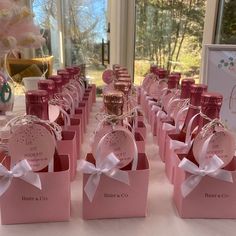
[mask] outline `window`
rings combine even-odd
[[[102,62],[102,41],[107,42],[107,0],[72,0],[68,1],[60,0],[32,0],[32,7],[36,17],[36,20],[40,26],[46,40],[46,44],[43,49],[43,53],[53,55],[55,60],[54,68],[57,69],[63,66],[60,62],[64,62],[64,66],[67,66],[86,63],[87,69],[87,77],[97,84],[98,86],[102,84],[101,76],[105,67]],[[37,50],[37,55],[41,55],[41,50]]]
[[[234,0],[220,0],[218,6],[218,12],[216,29],[215,42],[215,43],[220,44],[236,44],[236,1]]]
[[[154,63],[161,67],[168,69],[170,71],[180,71],[185,76],[194,76],[198,79],[200,63],[201,56],[202,40],[204,23],[205,7],[205,0],[161,0],[136,0],[136,32],[135,55],[135,83],[140,84],[144,74],[148,72],[150,65]]]

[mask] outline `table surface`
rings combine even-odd
[[[150,130],[150,126],[147,124],[147,131],[146,152],[149,159],[151,168],[148,198],[148,216],[144,218],[92,220],[87,221],[82,219],[82,175],[78,172],[76,180],[72,183],[71,210],[71,218],[69,222],[31,224],[13,225],[0,225],[0,236],[23,236],[30,235],[39,236],[48,235],[67,236],[75,235],[88,236],[93,235],[100,236],[113,235],[111,236],[120,235],[152,236],[162,235],[198,236],[202,235],[227,236],[236,235],[236,220],[222,220],[200,219],[182,219],[179,217],[172,200],[172,194],[173,188],[166,178],[164,170],[164,165],[161,161],[158,155],[158,147],[154,144]],[[86,153],[90,150],[90,146],[91,138],[96,127],[95,116],[101,105],[101,101],[98,101],[94,106],[91,114],[87,132],[85,135],[85,140],[82,146],[82,157],[85,157]],[[19,112],[24,110],[24,102],[22,97],[17,97],[15,106],[15,110]]]

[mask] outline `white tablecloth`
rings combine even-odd
[[[186,220],[179,217],[172,200],[172,188],[167,179],[164,172],[164,165],[160,160],[158,154],[158,147],[153,143],[149,125],[147,132],[146,153],[149,158],[151,167],[148,200],[148,216],[145,218],[121,219],[95,220],[86,221],[81,218],[82,195],[82,176],[78,173],[76,180],[72,184],[71,220],[68,222],[53,223],[33,224],[0,226],[0,236],[23,236],[27,235],[36,236],[48,236],[46,235],[69,236],[73,235],[84,236],[88,235],[95,236],[127,236],[125,235],[134,236],[169,236],[206,236],[236,236],[236,220],[218,220],[192,219]],[[85,140],[82,146],[82,156],[84,157],[90,147],[90,140],[92,133],[96,126],[95,118],[93,118],[101,105],[99,101],[93,108],[90,118],[90,122],[88,126],[88,130],[85,136]],[[16,98],[16,110],[21,111],[24,107],[23,98]]]

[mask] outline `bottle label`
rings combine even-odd
[[[99,158],[106,158],[110,153],[114,153],[116,157],[120,160],[120,162],[117,166],[118,168],[122,168],[126,166],[133,161],[134,157],[137,153],[135,142],[133,136],[129,131],[124,128],[120,129],[116,129],[106,134],[99,143],[97,147],[96,156],[95,154],[96,159]]]
[[[43,169],[48,166],[49,162],[51,161],[54,156],[55,148],[55,141],[54,137],[51,132],[42,125],[38,124],[28,124],[20,126],[16,129],[12,136],[9,140],[9,154],[11,157],[12,166],[13,165],[22,160],[26,159],[31,167],[33,171],[38,171]]]
[[[196,160],[199,164],[207,162],[213,155],[217,155],[224,163],[223,167],[227,166],[230,163],[234,156],[235,150],[235,143],[233,134],[224,128],[217,127],[216,129],[212,129],[210,130],[206,133],[202,131],[197,135],[193,143],[193,153]],[[210,141],[209,142],[206,148],[206,153],[203,157],[201,154],[207,140],[208,140]],[[210,135],[211,136],[210,140],[209,139]]]

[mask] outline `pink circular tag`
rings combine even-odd
[[[235,150],[235,144],[234,137],[232,133],[224,129],[222,130],[218,132],[218,131],[214,134],[209,143],[207,150],[206,157],[204,157],[200,156],[200,150],[202,149],[203,145],[212,133],[207,134],[204,138],[201,131],[196,137],[193,144],[193,153],[196,160],[199,164],[204,160],[209,159],[214,155],[217,155],[224,163],[223,167],[227,166],[231,161],[233,158]]]
[[[113,82],[114,76],[113,70],[107,69],[103,72],[102,77],[103,81],[107,84],[111,84],[109,83]]]
[[[136,149],[132,135],[132,134],[129,135],[128,131],[124,129],[118,129],[108,133],[104,136],[102,140],[99,144],[97,148],[96,157],[96,159],[101,158],[106,158],[110,153],[114,153],[116,157],[120,160],[120,162],[117,166],[118,168],[122,168],[126,166],[133,161],[136,150]]]
[[[43,126],[39,124],[26,124],[28,125],[23,125],[16,129],[9,141],[9,152],[12,161],[12,165],[13,165],[22,160],[26,159],[31,167],[33,171],[39,171],[48,166],[49,163],[54,156],[55,148],[55,140],[53,136],[48,129]]]
[[[49,116],[49,121],[52,122],[56,121],[60,114],[60,109],[58,105],[53,105],[49,104],[48,110]]]

